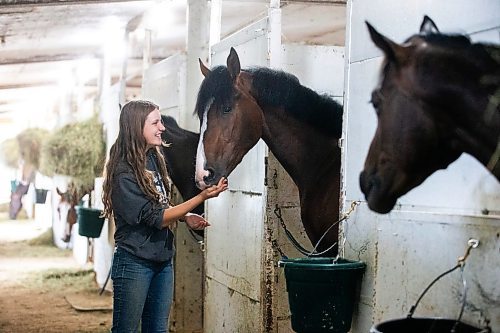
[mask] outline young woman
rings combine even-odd
[[[168,332],[168,317],[173,295],[173,279],[172,258],[174,254],[173,235],[170,226],[180,219],[185,221],[190,228],[198,230],[204,229],[210,224],[201,216],[189,213],[194,208],[207,199],[215,197],[227,189],[227,180],[222,178],[217,185],[212,186],[189,200],[175,206],[169,205],[169,180],[164,159],[158,148],[163,144],[161,134],[165,129],[162,123],[158,106],[148,101],[132,101],[123,106],[119,121],[119,135],[110,150],[110,155],[106,167],[103,191],[104,215],[109,218],[113,216],[116,226],[115,239],[116,247],[112,265],[113,295],[114,299],[112,332],[137,332],[140,321],[142,332]]]

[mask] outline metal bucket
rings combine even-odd
[[[453,319],[435,318],[403,318],[401,319],[390,320],[377,324],[370,329],[370,333],[448,333],[452,332],[455,333],[471,333],[488,332],[478,328]]]

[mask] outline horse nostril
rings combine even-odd
[[[206,170],[208,173],[208,175],[203,177],[203,179],[207,184],[212,181],[214,180],[215,175],[215,171],[211,168],[207,168]]]

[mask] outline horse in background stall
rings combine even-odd
[[[13,220],[17,219],[17,216],[22,208],[22,200],[23,196],[27,193],[29,189],[30,183],[20,182],[18,182],[15,187],[15,188],[11,193],[9,207],[9,219]]]
[[[78,187],[71,183],[70,183],[67,190],[63,192],[58,188],[56,186],[56,191],[60,197],[60,200],[58,204],[57,209],[59,220],[65,219],[65,231],[63,237],[61,238],[64,242],[69,243],[71,239],[73,225],[77,222],[77,216],[76,207],[80,202],[85,195],[90,193],[92,189],[87,189]]]
[[[162,134],[162,140],[167,143],[168,147],[162,147],[162,151],[166,161],[167,168],[170,178],[184,200],[188,200],[201,192],[197,187],[194,180],[196,151],[199,138],[199,134],[181,128],[173,117],[162,115],[162,121],[166,129]],[[191,211],[202,216],[204,212],[204,204],[201,204]],[[202,230],[192,230],[197,234],[201,236],[204,234]]]
[[[419,185],[435,171],[446,168],[463,153],[471,154],[500,181],[500,46],[472,43],[467,36],[441,34],[432,20],[425,16],[420,28],[420,33],[409,38],[401,45],[392,41],[378,32],[367,22],[368,29],[372,40],[385,56],[380,86],[372,92],[371,102],[377,113],[378,125],[360,176],[360,185],[371,210],[380,213],[387,213],[392,210],[398,198]]]
[[[29,189],[30,185],[34,181],[36,174],[36,169],[34,165],[27,163],[23,162],[20,168],[20,176],[21,180],[15,182],[15,188],[11,188],[11,193],[9,207],[9,218],[15,220],[17,217],[23,206],[22,201],[23,196],[26,195]]]
[[[338,227],[340,186],[340,153],[339,140],[342,134],[343,107],[328,96],[321,95],[302,85],[296,77],[285,72],[259,67],[242,70],[238,55],[232,47],[227,60],[227,66],[218,66],[210,70],[200,61],[200,69],[205,78],[200,87],[195,110],[200,120],[200,137],[196,161],[196,181],[199,188],[204,188],[217,183],[221,177],[227,177],[241,161],[245,154],[262,138],[298,187],[301,210],[301,220],[308,237],[314,246],[322,239],[316,251],[327,256],[335,256],[338,252],[338,244],[339,231]]]

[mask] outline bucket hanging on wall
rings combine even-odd
[[[44,204],[46,201],[48,190],[46,189],[35,189],[35,203],[40,204]]]
[[[433,280],[425,289],[410,310],[406,318],[390,320],[375,325],[370,329],[370,333],[459,333],[487,333],[492,331],[488,328],[481,329],[462,322],[461,319],[465,306],[466,298],[466,283],[463,272],[465,261],[468,256],[471,249],[479,246],[479,241],[474,239],[468,240],[468,247],[464,256],[459,258],[456,266],[443,273]],[[425,318],[414,318],[413,316],[418,304],[425,294],[432,286],[436,282],[444,276],[454,271],[460,267],[463,287],[462,306],[460,313],[457,319],[434,318],[435,317]]]
[[[102,210],[97,209],[78,206],[76,207],[78,218],[77,217],[78,227],[78,231],[79,235],[91,238],[98,238],[101,233],[105,219],[102,217],[100,217]]]
[[[345,333],[350,330],[357,290],[366,266],[363,262],[344,259],[324,258],[297,258],[293,259],[283,259],[279,261],[279,266],[284,267],[291,317],[291,322],[293,330],[300,333]]]

